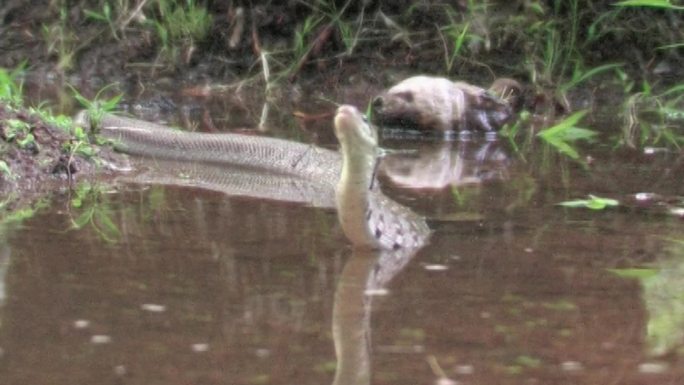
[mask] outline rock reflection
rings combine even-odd
[[[470,184],[477,184],[487,181],[508,179],[508,156],[495,140],[482,143],[464,140],[456,142],[427,143],[421,146],[416,153],[401,153],[388,155],[381,164],[381,172],[387,176],[393,183],[400,186],[421,189],[440,189],[450,186],[458,186]]]

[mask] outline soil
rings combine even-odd
[[[87,158],[78,154],[71,154],[67,151],[68,143],[77,140],[63,129],[47,123],[35,114],[23,108],[13,108],[0,102],[0,159],[6,163],[10,172],[0,171],[0,197],[4,197],[0,203],[0,208],[6,212],[22,206],[52,191],[72,187],[82,179],[111,174],[110,168],[106,167],[107,164],[125,164],[126,160],[123,155],[115,153],[108,147],[96,147],[94,156]],[[30,126],[29,132],[35,137],[35,142],[22,148],[19,143],[24,137],[18,136],[8,138],[9,120],[13,119],[25,122]]]

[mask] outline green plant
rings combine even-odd
[[[15,180],[16,176],[13,172],[9,166],[4,160],[0,160],[0,172],[4,175],[6,179],[11,180]]]
[[[23,149],[30,148],[36,148],[37,144],[31,130],[30,124],[22,120],[14,119],[8,119],[5,121],[6,127],[5,132],[5,136],[8,141],[15,141],[19,147]]]
[[[469,30],[470,24],[466,23],[462,26],[455,23],[452,24],[440,30],[440,37],[442,40],[444,46],[445,66],[448,74],[450,73],[456,60],[461,54]],[[451,45],[452,49],[449,49],[449,45]],[[446,33],[447,38],[443,37]]]
[[[169,60],[176,61],[183,50],[192,52],[196,43],[204,39],[210,30],[212,23],[212,17],[204,7],[198,4],[193,0],[186,0],[183,2],[178,2],[170,0],[160,0],[156,2],[159,18],[150,22],[152,26],[156,31],[162,47],[160,53],[167,56]]]
[[[527,111],[522,111],[519,115],[516,121],[512,124],[507,124],[499,131],[499,135],[506,138],[514,151],[524,162],[525,160],[524,151],[522,151],[530,145],[532,136],[530,135],[525,135],[524,141],[522,145],[518,144],[517,140],[522,128],[530,123],[531,114]]]
[[[74,98],[84,107],[85,107],[92,127],[98,127],[102,118],[106,113],[115,112],[117,106],[123,95],[124,94],[119,94],[107,99],[102,99],[102,94],[109,89],[117,85],[113,83],[100,89],[91,101],[79,93],[75,88],[70,85],[69,86],[73,93]]]
[[[555,125],[545,129],[538,133],[537,136],[544,140],[548,144],[560,152],[575,160],[579,160],[580,157],[578,152],[573,145],[577,140],[592,140],[597,134],[596,132],[588,129],[577,127],[576,125],[585,115],[587,111],[580,111],[571,115]]]
[[[21,106],[23,99],[23,83],[17,79],[24,70],[26,62],[24,62],[14,70],[10,71],[0,67],[0,101],[8,103],[14,106]]]
[[[560,206],[572,208],[587,208],[593,210],[602,210],[609,207],[614,207],[619,206],[619,201],[614,199],[600,197],[590,194],[587,199],[582,199],[567,201],[562,202],[557,204]]]
[[[569,80],[562,84],[558,88],[561,93],[564,93],[589,79],[601,73],[611,70],[617,70],[624,65],[620,63],[611,63],[598,66],[585,71],[581,67],[580,63],[576,61],[570,80]]]
[[[39,117],[45,123],[59,128],[66,132],[70,132],[73,125],[73,119],[70,117],[62,114],[56,115],[48,108],[42,106],[36,107],[30,107],[29,112]]]
[[[86,9],[84,13],[86,17],[98,21],[103,22],[107,24],[111,32],[113,37],[117,40],[119,40],[116,24],[112,13],[112,9],[110,5],[109,1],[105,1],[102,6],[101,12],[94,11]]]
[[[47,45],[47,50],[48,54],[56,54],[58,59],[57,66],[58,70],[67,70],[73,66],[73,62],[77,49],[77,42],[78,38],[68,25],[68,16],[66,7],[61,7],[58,20],[49,25],[43,25],[42,29],[43,37]]]
[[[672,4],[670,0],[627,0],[612,4],[619,7],[644,7],[661,8],[677,10],[684,10],[684,6],[679,6]]]

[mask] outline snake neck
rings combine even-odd
[[[374,248],[378,246],[377,241],[373,236],[372,224],[368,221],[367,215],[373,210],[370,200],[374,166],[376,161],[374,147],[346,146],[342,145],[343,161],[341,176],[336,189],[336,200],[340,222],[345,233],[356,247]]]
[[[342,145],[343,162],[340,181],[337,188],[348,194],[354,194],[362,197],[368,194],[374,177],[374,167],[377,159],[374,148],[365,148]]]

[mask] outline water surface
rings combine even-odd
[[[5,230],[0,256],[0,384],[322,384],[431,384],[675,384],[684,380],[684,367],[676,356],[684,337],[684,311],[679,300],[684,221],[657,204],[601,211],[560,208],[555,203],[596,193],[629,202],[637,191],[682,196],[682,167],[677,155],[662,153],[651,156],[598,152],[589,170],[567,161],[523,162],[503,143],[398,143],[419,151],[384,160],[379,178],[389,194],[427,217],[434,233],[428,245],[416,253],[370,254],[353,251],[340,230],[329,198],[313,206],[278,196],[229,189],[243,176],[226,171],[227,179],[207,182],[209,174],[176,167],[170,179],[127,176],[79,196],[77,191],[56,193],[47,206],[17,228]],[[344,348],[343,362],[337,362],[335,343]]]

